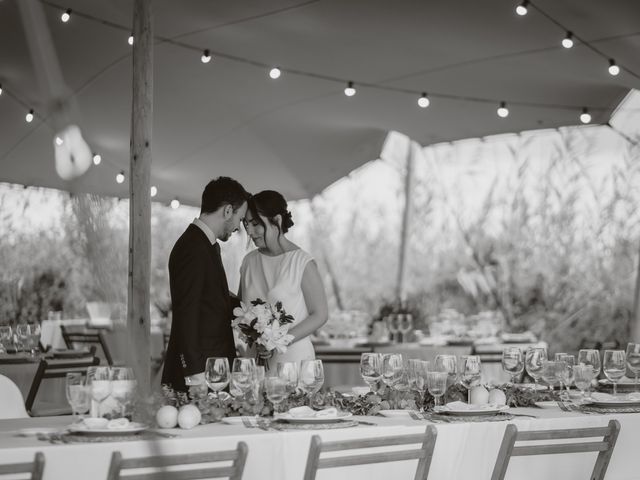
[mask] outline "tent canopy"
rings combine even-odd
[[[638,87],[640,67],[639,1],[565,0],[537,0],[532,3],[575,33],[576,46],[568,50],[559,45],[566,32],[534,7],[523,18],[514,14],[515,0],[408,1],[368,0],[216,0],[154,0],[154,117],[152,182],[158,189],[156,200],[167,202],[173,198],[196,206],[203,187],[212,176],[229,175],[241,181],[249,190],[278,189],[290,199],[309,198],[363,163],[378,158],[388,130],[400,131],[423,145],[485,135],[578,124],[582,107],[589,107],[594,123],[604,123],[630,88]],[[53,155],[54,126],[29,49],[16,0],[0,0],[0,132],[0,181],[123,197],[128,197],[128,180],[119,185],[114,179],[119,170],[128,173],[131,107],[131,47],[126,43],[132,21],[131,0],[67,0],[64,4],[42,1],[64,79],[77,106],[76,120],[92,150],[101,154],[103,162],[70,184],[55,174]],[[608,56],[626,68],[616,77],[607,73]],[[432,104],[424,110],[416,104],[421,92],[428,92]],[[501,100],[511,109],[507,119],[495,115]],[[268,77],[269,66],[280,66],[283,75],[276,81]],[[342,93],[348,81],[353,81],[358,94],[349,98]],[[206,65],[200,61],[203,49],[210,49],[214,58]],[[72,9],[70,22],[62,23],[59,17],[67,7]],[[29,125],[23,117],[33,107],[37,118]],[[580,41],[579,37],[604,53],[604,58]]]

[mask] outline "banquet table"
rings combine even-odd
[[[360,417],[356,419],[376,424],[341,429],[269,431],[219,423],[198,426],[191,430],[168,429],[161,432],[178,435],[174,438],[90,443],[54,444],[29,436],[19,436],[19,430],[27,428],[63,427],[71,422],[69,417],[51,417],[5,420],[0,421],[0,463],[31,460],[36,451],[43,452],[45,457],[44,479],[105,479],[112,451],[120,450],[125,458],[147,455],[161,455],[233,449],[240,440],[247,443],[249,451],[243,478],[247,480],[259,479],[298,480],[303,476],[311,436],[317,434],[325,440],[339,440],[423,432],[429,421],[406,418]],[[507,422],[435,423],[438,434],[429,476],[430,480],[489,480]],[[605,426],[612,417],[620,421],[621,429],[607,474],[606,480],[630,480],[640,478],[640,463],[635,436],[640,430],[640,414],[584,414],[576,412],[564,412],[558,409],[529,409],[512,409],[513,413],[533,415],[539,418],[516,417],[511,421],[521,430],[574,428]],[[555,478],[567,480],[589,479],[596,453],[522,457],[512,459],[506,478],[519,480]],[[414,460],[394,463],[347,467],[320,471],[317,478],[337,480],[411,478],[416,464]]]

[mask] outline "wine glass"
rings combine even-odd
[[[280,404],[287,398],[287,381],[278,376],[265,377],[265,389],[267,397],[272,403],[274,407],[274,418],[278,412]]]
[[[574,366],[575,368],[575,356],[568,354],[562,353],[564,354],[556,354],[555,357],[559,364],[557,372],[557,378],[562,386],[564,384],[568,395],[571,384],[575,381]]]
[[[638,391],[638,379],[640,372],[640,343],[628,343],[626,351],[626,356],[627,366],[630,371],[634,374],[635,378],[635,391]]]
[[[219,399],[219,392],[229,384],[230,378],[230,372],[229,363],[227,357],[210,357],[206,359],[205,370],[205,381],[207,385],[214,393],[216,399]]]
[[[253,373],[256,367],[256,362],[254,358],[244,358],[238,357],[234,358],[231,372],[241,372],[250,375]]]
[[[398,322],[398,329],[401,333],[402,337],[402,343],[406,343],[407,334],[412,331],[413,327],[413,319],[411,314],[403,314],[398,316],[399,317]]]
[[[373,391],[382,374],[382,357],[380,353],[366,352],[361,354],[360,363],[360,372],[363,379],[369,386],[371,391]]]
[[[321,388],[324,383],[324,374],[322,360],[304,360],[301,365],[298,384],[303,391],[308,395],[310,405],[313,405],[313,397]]]
[[[511,376],[511,383],[516,384],[516,378],[524,371],[524,358],[522,350],[517,347],[508,347],[503,350],[502,357],[502,369]]]
[[[448,376],[447,372],[431,371],[427,373],[427,384],[428,390],[434,398],[434,402],[435,406],[439,406],[439,400],[445,393],[447,389]]]
[[[246,394],[250,392],[253,386],[253,380],[251,374],[247,374],[243,372],[239,372],[235,371],[230,373],[230,384],[229,392],[233,397],[240,398],[244,398]]]
[[[447,388],[448,388],[455,384],[457,380],[457,358],[455,355],[445,354],[440,354],[435,357],[434,368],[437,371],[444,372],[448,372]]]
[[[547,353],[545,348],[538,347],[528,348],[525,357],[525,368],[528,374],[534,381],[534,387],[537,392],[538,386],[538,381],[542,376],[543,362],[547,360]]]
[[[30,326],[27,324],[18,324],[15,329],[16,339],[17,339],[16,350],[19,351],[26,350],[30,332]]]
[[[11,326],[7,325],[0,325],[0,349],[4,350],[4,352],[8,352],[9,348],[10,348],[12,343],[13,333]]]
[[[126,417],[127,407],[135,396],[135,392],[137,385],[134,374],[132,369],[128,367],[113,367],[111,370],[111,395],[119,404],[121,408],[121,416],[122,418]]]
[[[396,344],[396,338],[399,331],[397,320],[398,322],[397,314],[392,313],[386,316],[385,319],[388,329],[391,335],[391,342]]]
[[[579,352],[577,362],[579,364],[583,364],[590,365],[595,373],[593,378],[597,378],[600,372],[601,367],[600,356],[599,351],[594,349],[580,349]]]
[[[576,387],[581,391],[581,398],[583,402],[587,393],[584,392],[588,391],[592,381],[594,377],[594,372],[592,366],[581,363],[583,364],[576,365],[573,370],[574,374],[574,380]]]
[[[90,366],[87,372],[87,381],[88,383],[92,400],[96,402],[97,405],[96,410],[96,416],[101,417],[101,408],[102,402],[111,395],[112,382],[111,384],[110,369],[107,367],[97,367],[92,370]]]
[[[617,395],[617,382],[625,375],[626,367],[626,355],[624,350],[605,350],[603,361],[603,371],[605,375],[613,384],[613,395]]]
[[[39,350],[39,346],[41,334],[41,328],[39,324],[29,324],[28,327],[26,342],[26,346],[29,350],[32,357],[36,356]]]
[[[419,359],[409,359],[407,363],[406,372],[407,376],[407,380],[408,386],[410,390],[419,391],[417,384],[420,370],[421,369],[423,360]]]
[[[417,360],[414,366],[416,378],[416,388],[420,395],[420,403],[421,407],[420,411],[423,412],[424,410],[424,399],[428,386],[428,374],[430,366],[430,362],[422,360]]]
[[[550,391],[553,392],[557,377],[556,373],[558,369],[558,362],[549,360],[545,360],[542,364],[542,369],[541,373],[542,379],[546,382],[548,386]]]
[[[393,390],[397,390],[404,374],[404,367],[402,357],[400,354],[388,353],[390,354],[383,354],[382,359],[382,379],[383,383]]]
[[[295,392],[298,385],[299,375],[299,364],[296,362],[279,362],[277,365],[277,374],[285,381],[287,389],[287,393],[291,394]]]
[[[470,390],[473,385],[480,381],[481,375],[481,362],[478,355],[464,355],[460,357],[460,380],[463,386],[467,389],[468,397],[468,403],[471,404],[470,395]]]
[[[65,391],[67,400],[71,407],[74,420],[87,412],[90,407],[90,395],[83,376],[81,373],[74,372],[66,373],[66,378]]]

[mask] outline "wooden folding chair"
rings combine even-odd
[[[34,376],[25,404],[27,412],[32,416],[43,416],[66,415],[73,413],[69,407],[41,410],[34,410],[33,408],[37,394],[44,379],[65,378],[67,373],[79,373],[86,376],[86,371],[89,366],[99,365],[100,361],[98,357],[93,356],[83,360],[79,360],[75,362],[54,363],[50,363],[45,360],[41,360]]]
[[[67,348],[71,349],[86,345],[100,347],[104,356],[106,362],[110,367],[114,364],[112,356],[105,337],[102,331],[90,332],[73,332],[68,330],[64,325],[60,325],[60,328],[62,336]]]
[[[620,423],[616,420],[610,420],[607,427],[602,427],[527,431],[519,432],[513,423],[507,426],[499,452],[492,476],[492,480],[503,480],[505,476],[511,457],[516,456],[544,455],[553,454],[593,452],[599,452],[590,480],[603,480],[614,448],[620,428]],[[602,441],[556,442],[556,440],[568,440],[589,438],[602,437]],[[554,443],[530,444],[517,447],[516,442],[539,442],[552,439]]]
[[[241,480],[248,452],[248,448],[245,442],[238,442],[236,450],[220,451],[162,456],[154,456],[124,459],[119,451],[113,452],[107,480],[160,480],[201,479],[208,478],[228,478],[232,480]],[[168,469],[167,467],[192,464],[215,464],[204,467],[200,465],[196,468],[175,470]],[[231,466],[220,466],[214,465],[223,462],[232,462]],[[130,471],[138,469],[150,469],[153,471],[141,472]],[[121,475],[124,470],[129,470],[126,475]]]
[[[349,440],[343,441],[323,442],[319,436],[315,435],[312,438],[304,476],[304,480],[315,480],[318,469],[401,461],[419,459],[414,480],[426,480],[428,475],[437,435],[436,427],[429,425],[424,433]],[[420,448],[398,450],[342,456],[333,456],[320,458],[322,453],[348,450],[376,448],[412,444],[421,444]]]
[[[44,454],[37,451],[32,462],[28,462],[11,464],[4,464],[0,465],[0,477],[8,475],[15,479],[15,474],[20,474],[31,473],[30,480],[42,480],[45,461]]]

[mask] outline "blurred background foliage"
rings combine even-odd
[[[493,310],[502,318],[504,331],[532,330],[556,350],[574,350],[589,341],[626,343],[629,334],[640,236],[640,167],[639,148],[608,128],[594,126],[527,133],[448,143],[424,148],[415,159],[406,280],[409,309],[416,312],[418,327],[427,330],[443,311],[453,309],[465,316]],[[113,314],[124,318],[127,291],[128,201],[3,184],[0,188],[0,322],[36,321],[47,317],[49,311],[62,311],[65,318],[86,317],[85,302],[104,301],[119,306]],[[379,160],[367,164],[330,187],[312,200],[291,203],[294,221],[291,238],[314,255],[323,274],[333,310],[363,310],[373,315],[395,303],[408,138],[392,133]],[[188,223],[198,214],[198,208],[152,205],[152,258],[151,281],[152,316],[165,317],[170,314],[167,263],[171,248]],[[242,233],[222,247],[231,288],[237,285],[240,261],[247,250],[247,237]]]

